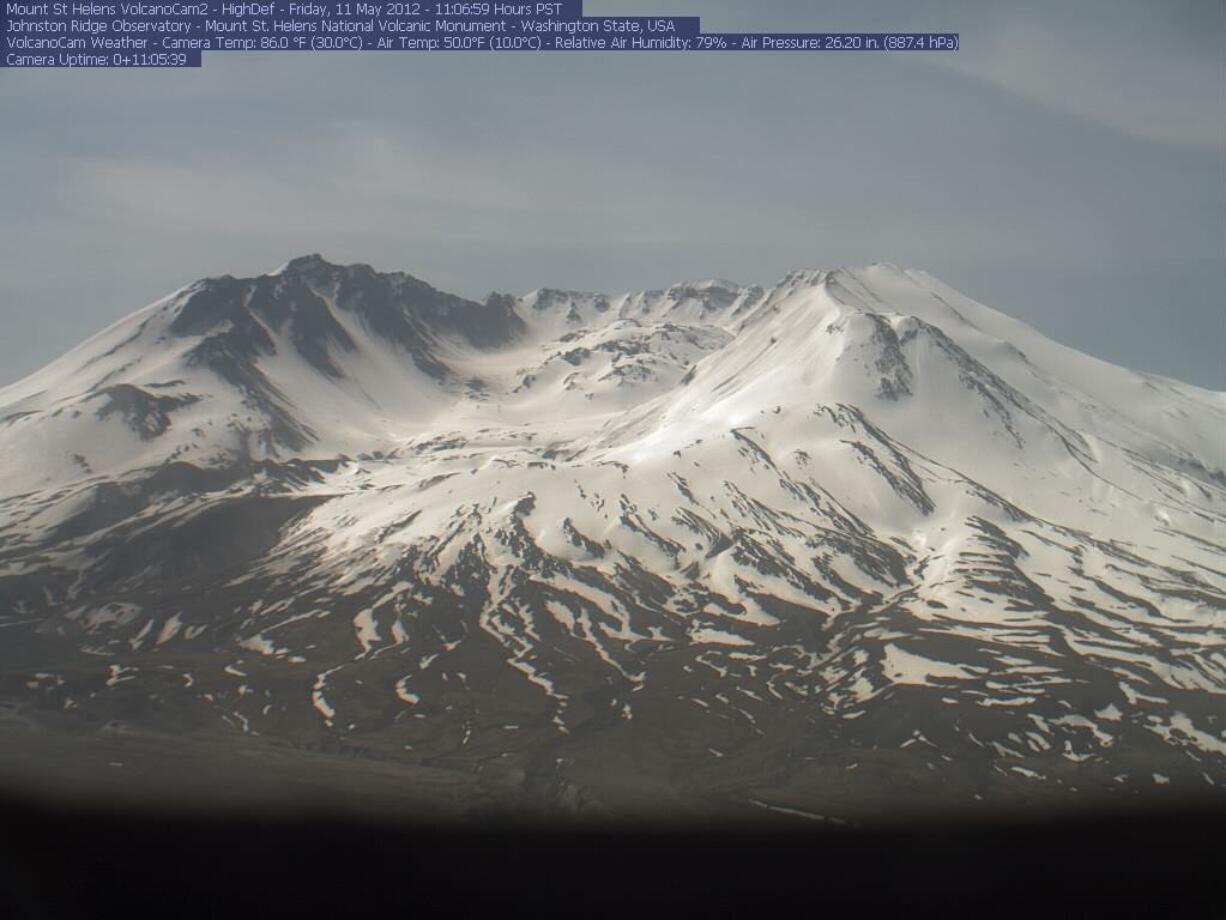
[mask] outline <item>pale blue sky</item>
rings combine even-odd
[[[956,55],[374,54],[359,56],[206,54],[204,69],[178,72],[0,71],[0,384],[20,377],[102,326],[198,276],[265,272],[306,251],[408,272],[469,297],[545,286],[622,291],[714,276],[767,284],[792,269],[887,261],[922,269],[1078,348],[1125,365],[1226,390],[1226,5],[1220,0],[1042,0],[1005,4],[947,0],[761,0],[588,0],[588,13],[702,15],[708,31],[959,30],[964,49]]]

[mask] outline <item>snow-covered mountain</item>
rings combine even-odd
[[[887,802],[989,802],[1170,788],[1220,794],[1226,766],[1226,395],[1118,368],[1076,352],[918,272],[887,266],[792,273],[770,289],[710,281],[620,296],[547,290],[468,302],[410,277],[308,256],[260,278],[200,280],[137,312],[0,394],[0,691],[43,719],[87,726],[115,720],[149,730],[242,732],[300,744],[342,743],[394,761],[451,767],[512,798],[616,809],[644,797],[678,795],[796,811],[851,815]]]

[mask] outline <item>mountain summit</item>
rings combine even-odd
[[[257,278],[200,280],[129,316],[0,395],[0,623],[5,635],[0,693],[37,720],[83,729],[120,722],[134,731],[219,732],[304,745],[344,744],[408,767],[445,765],[472,786],[472,802],[617,811],[646,802],[858,815],[890,802],[1006,803],[1170,788],[1203,792],[1226,784],[1226,437],[1226,395],[1118,368],[1076,352],[918,272],[887,266],[792,273],[768,289],[712,280],[617,296],[546,289],[470,302],[411,277],[310,255]]]

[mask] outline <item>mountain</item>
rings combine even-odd
[[[898,807],[971,807],[1163,794],[1221,795],[1226,769],[1226,395],[1123,369],[1078,353],[918,272],[887,266],[792,273],[768,289],[713,280],[618,296],[551,290],[470,302],[411,277],[306,256],[260,278],[200,280],[127,317],[0,395],[0,696],[12,716],[63,733],[274,745],[279,752],[338,753],[393,769],[444,771],[472,793],[461,804],[595,813],[726,808],[849,819]]]

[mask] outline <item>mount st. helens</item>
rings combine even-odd
[[[344,750],[391,766],[449,771],[473,787],[473,802],[618,813],[647,802],[700,810],[726,806],[851,817],[891,804],[1002,803],[1175,791],[1220,795],[1226,767],[1226,395],[1115,367],[1071,350],[919,273],[887,266],[794,273],[768,289],[708,281],[616,297],[550,290],[469,302],[412,278],[309,256],[262,277],[204,279],[136,312],[0,395],[0,691],[17,717],[82,733],[124,731],[214,739],[247,734],[291,750]]]

